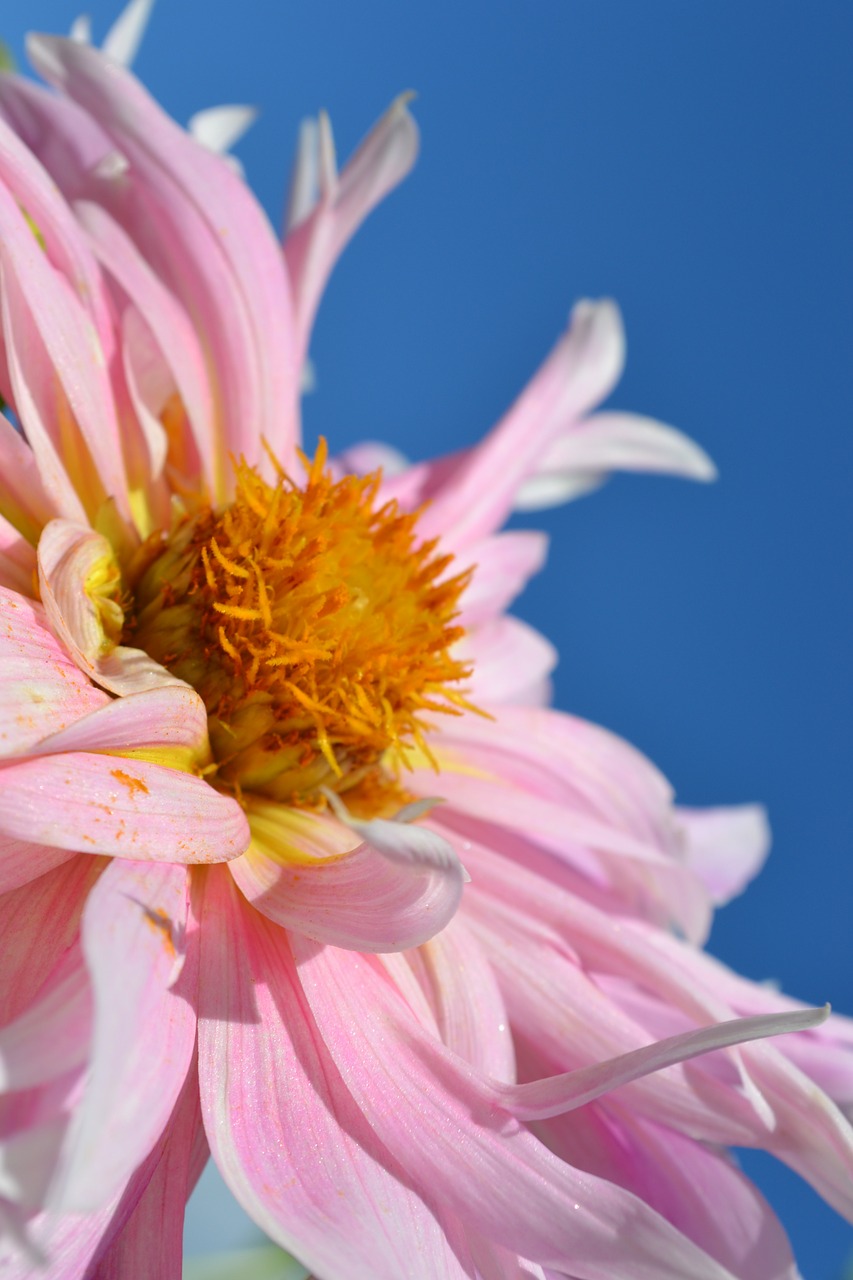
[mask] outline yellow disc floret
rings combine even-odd
[[[197,689],[206,703],[219,784],[296,803],[316,804],[319,787],[376,789],[380,763],[394,757],[404,763],[407,747],[425,748],[430,713],[453,713],[466,704],[460,688],[470,671],[451,651],[464,632],[455,622],[459,597],[469,575],[448,576],[452,556],[437,554],[435,542],[419,542],[416,532],[417,513],[402,512],[395,502],[378,505],[380,474],[332,480],[323,441],[301,487],[281,471],[273,485],[246,463],[237,465],[235,500],[220,513],[207,509],[182,522],[137,586],[134,642]]]

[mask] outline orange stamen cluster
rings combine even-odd
[[[447,576],[452,556],[437,554],[435,542],[417,542],[415,513],[403,513],[394,502],[377,505],[380,474],[332,480],[323,441],[300,487],[281,471],[272,485],[244,462],[236,467],[236,498],[222,513],[202,512],[177,531],[167,550],[145,575],[137,592],[138,626],[133,640],[198,689],[206,703],[220,781],[237,789],[256,790],[288,801],[312,803],[322,785],[345,789],[361,784],[391,749],[403,760],[410,745],[424,749],[430,713],[454,713],[466,705],[459,687],[471,672],[451,651],[464,630],[455,623],[459,598],[469,575]]]

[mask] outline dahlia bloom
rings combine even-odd
[[[675,430],[632,415],[595,411],[621,373],[624,335],[612,302],[579,303],[564,336],[500,423],[472,450],[412,467],[389,447],[369,444],[332,459],[299,451],[299,392],[314,315],[332,264],[361,221],[413,164],[418,135],[403,99],[394,104],[339,175],[327,120],[303,128],[283,248],[231,162],[204,144],[228,142],[238,115],[205,116],[192,137],[167,118],[121,62],[133,47],[126,25],[105,54],[78,39],[32,38],[29,56],[51,89],[0,76],[0,391],[11,415],[0,420],[0,790],[0,1080],[0,1257],[8,1277],[180,1276],[183,1208],[210,1152],[235,1195],[261,1227],[324,1280],[447,1280],[566,1276],[582,1280],[780,1280],[797,1274],[781,1224],[723,1148],[761,1146],[792,1165],[844,1214],[853,1215],[851,1026],[742,979],[702,953],[713,908],[741,889],[762,863],[768,837],[760,809],[683,810],[650,762],[604,730],[547,708],[551,646],[505,610],[545,556],[539,534],[498,531],[511,511],[566,500],[622,466],[710,478],[708,458]]]

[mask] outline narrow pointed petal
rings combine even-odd
[[[194,990],[197,979],[197,950],[192,936],[187,937],[188,883],[185,868],[134,863],[114,859],[88,898],[82,921],[82,945],[94,992],[94,1032],[90,1066],[84,1098],[73,1117],[59,1172],[55,1208],[83,1212],[94,1210],[110,1199],[155,1146],[183,1088],[192,1059],[195,1040]],[[175,986],[176,967],[180,965],[180,987]]]
[[[249,901],[273,921],[323,942],[360,951],[396,951],[420,944],[444,927],[457,909],[464,877],[457,859],[444,865],[393,858],[367,839],[361,840],[339,822],[254,798],[248,808],[253,841],[246,853],[232,864],[233,878]]]
[[[193,137],[208,149],[221,154],[228,152],[248,130],[257,118],[258,113],[257,108],[247,105],[222,105],[197,112],[189,119],[188,128]]]
[[[102,44],[103,53],[124,66],[130,66],[135,58],[148,24],[154,0],[130,0],[111,27]]]
[[[327,149],[333,152],[328,121],[322,118],[317,132],[302,132],[294,185],[293,217],[301,216],[285,240],[284,251],[293,290],[296,319],[296,336],[300,361],[306,352],[314,319],[324,287],[339,254],[374,207],[408,174],[416,158],[419,142],[417,127],[407,108],[407,94],[397,99],[360,145],[338,178],[322,163],[323,133],[328,134]],[[317,166],[320,189],[317,207],[306,217],[315,164],[304,152],[315,145],[321,154]]]
[[[536,470],[520,487],[514,502],[515,510],[530,511],[557,505],[598,486],[614,470],[663,473],[705,482],[716,479],[716,468],[706,453],[683,433],[652,419],[629,413],[604,412],[595,414],[567,430],[556,439],[541,460]]]
[[[624,363],[624,335],[620,315],[614,303],[586,301],[575,305],[569,329],[507,414],[479,446],[469,452],[433,496],[432,502],[418,526],[425,538],[440,532],[447,544],[459,550],[496,529],[509,514],[522,481],[533,471],[559,434],[612,391]]]
[[[68,850],[169,863],[211,863],[237,857],[248,844],[248,828],[241,807],[197,777],[142,760],[78,752],[25,760],[0,768],[0,834]]]
[[[307,1007],[285,935],[242,903],[228,876],[214,870],[206,876],[202,928],[199,1052],[202,1109],[213,1156],[233,1193],[264,1231],[320,1275],[345,1275],[350,1280],[463,1280],[465,1273],[456,1261],[432,1212],[364,1119],[327,1051]]]
[[[42,482],[36,458],[30,446],[8,420],[4,414],[0,413],[0,510],[5,518],[35,546],[41,527],[58,513]]]

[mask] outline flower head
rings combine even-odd
[[[233,163],[213,150],[246,121],[242,113],[196,117],[193,137],[171,122],[126,69],[149,5],[136,0],[99,53],[78,25],[74,40],[34,37],[30,57],[52,90],[0,75],[0,392],[10,412],[0,420],[0,934],[6,984],[0,1000],[0,1192],[5,1274],[26,1276],[38,1258],[46,1276],[179,1275],[182,1209],[210,1151],[235,1195],[268,1233],[325,1280],[511,1276],[765,1278],[796,1274],[781,1225],[719,1146],[761,1145],[793,1165],[844,1213],[853,1211],[850,1026],[738,978],[701,952],[713,908],[744,886],[767,851],[761,810],[679,811],[664,780],[642,756],[603,730],[547,708],[552,647],[505,611],[545,555],[539,535],[499,530],[513,508],[535,509],[596,486],[617,465],[711,478],[708,458],[675,430],[631,415],[593,412],[620,374],[624,339],[614,303],[581,302],[551,355],[499,424],[473,450],[411,466],[385,445],[307,458],[299,446],[299,392],[314,314],[334,260],[362,220],[413,164],[418,138],[404,98],[392,106],[339,175],[327,119],[303,129],[285,243],[280,246]]]

